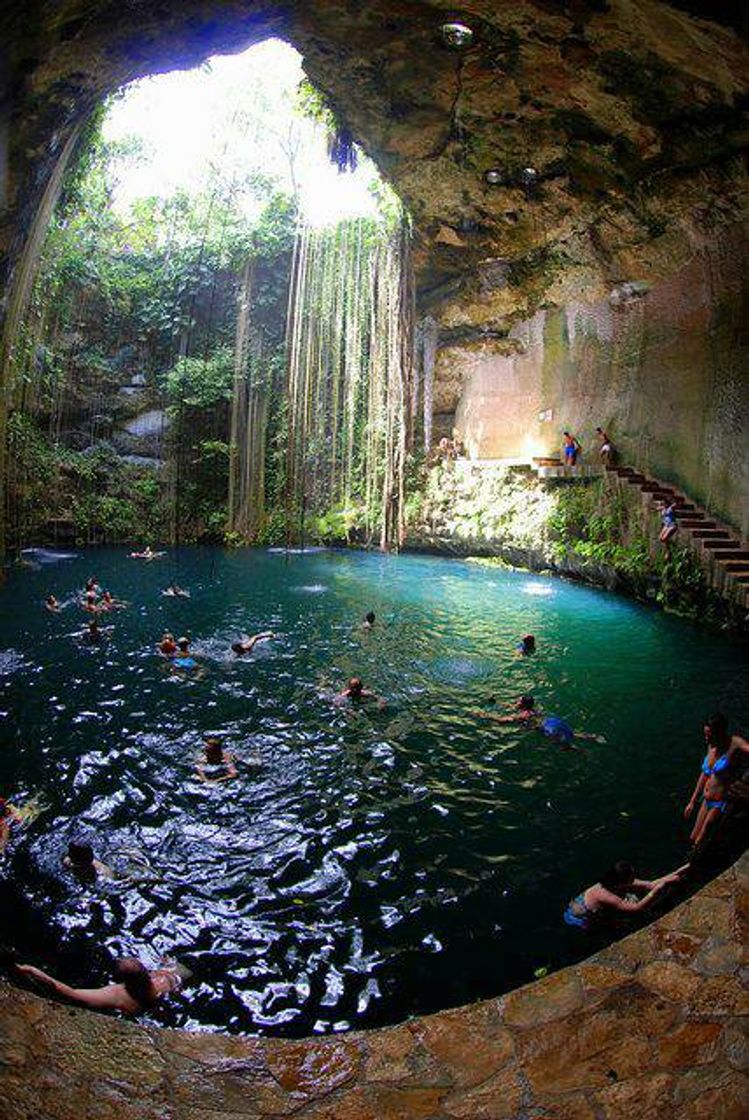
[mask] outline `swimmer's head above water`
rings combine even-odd
[[[533,712],[535,709],[535,699],[533,695],[529,694],[522,694],[518,700],[516,706],[517,710],[521,712]]]
[[[74,840],[69,842],[67,857],[71,865],[75,870],[84,871],[94,871],[94,853],[91,845],[87,842]]]
[[[351,677],[348,682],[347,691],[348,695],[352,698],[356,698],[361,697],[363,690],[363,683],[360,677]]]
[[[213,765],[222,763],[224,757],[223,744],[220,737],[212,735],[204,735],[203,740],[205,755],[207,762]]]
[[[364,623],[370,627],[374,626],[376,616],[374,611],[368,611],[364,618]]]

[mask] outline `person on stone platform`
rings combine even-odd
[[[137,958],[127,957],[116,961],[113,972],[114,982],[99,988],[75,988],[55,979],[35,966],[23,964],[14,966],[19,972],[48,986],[57,994],[76,1003],[100,1010],[115,1010],[131,1015],[139,1014],[155,1005],[160,999],[180,988],[180,978],[174,969],[166,968],[149,971]]]
[[[563,436],[563,452],[565,465],[570,466],[575,466],[579,455],[582,449],[580,444],[576,438],[568,431],[564,431]]]
[[[615,455],[615,450],[609,436],[605,430],[597,426],[596,431],[599,441],[599,455],[604,465],[606,465],[612,461]]]

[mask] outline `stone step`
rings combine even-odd
[[[744,549],[730,546],[721,552],[721,559],[726,560],[749,560],[749,549]]]
[[[719,554],[722,550],[736,548],[740,548],[740,542],[727,536],[727,537],[702,540],[703,547],[707,550]]]
[[[689,502],[678,502],[675,508],[675,514],[688,515],[697,518],[704,518],[705,514],[695,508],[694,504]]]
[[[674,498],[674,491],[664,491],[660,485],[646,480],[646,481],[640,484],[640,488],[643,493],[650,493],[654,495],[663,493],[668,498]]]
[[[749,574],[749,560],[743,561],[724,561],[722,557],[717,560],[728,574],[737,575],[745,573]]]
[[[732,577],[734,581],[742,586],[749,586],[749,573],[744,574],[733,575]]]
[[[716,529],[718,523],[705,519],[704,515],[697,515],[691,512],[689,515],[679,519],[679,523],[681,527],[692,529]]]
[[[646,481],[645,476],[636,474],[629,474],[623,477],[626,482],[630,484],[634,484],[640,487],[642,483]]]
[[[689,531],[695,539],[714,540],[722,540],[731,541],[730,534],[724,530],[713,527],[713,528],[700,527],[702,528],[694,528]]]

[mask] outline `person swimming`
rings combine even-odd
[[[44,605],[48,611],[55,613],[59,612],[61,608],[59,602],[53,594],[50,594],[46,597]]]
[[[96,613],[99,609],[97,592],[93,589],[89,590],[87,589],[85,593],[84,598],[81,604],[83,609],[91,613]]]
[[[357,677],[351,677],[346,686],[335,698],[337,703],[341,703],[345,700],[349,700],[352,704],[357,705],[366,701],[377,701],[378,707],[383,708],[386,706],[385,701],[381,698],[372,690],[364,688],[361,678]]]
[[[177,642],[177,650],[176,655],[173,660],[173,664],[181,669],[189,670],[198,667],[198,662],[191,654],[189,640],[185,637],[181,637]]]
[[[100,590],[99,585],[95,577],[90,577],[86,580],[85,589],[85,593],[92,592],[96,593]]]
[[[111,627],[101,628],[98,619],[95,615],[89,621],[86,629],[77,635],[81,639],[90,644],[97,644],[103,641],[107,636],[107,634]]]
[[[673,872],[651,881],[637,879],[632,865],[625,861],[618,861],[604,872],[599,882],[583,891],[569,902],[563,916],[565,924],[586,930],[590,928],[592,920],[606,911],[616,911],[628,913],[637,913],[648,907],[666,886],[681,881],[689,870],[689,864],[684,865]],[[639,894],[639,898],[632,899],[626,896]]]
[[[175,583],[171,583],[166,589],[162,590],[162,596],[173,597],[190,598],[191,594],[190,591],[181,587]]]
[[[95,989],[83,989],[70,987],[32,965],[20,964],[15,966],[20,973],[42,982],[62,997],[96,1010],[115,1010],[131,1015],[137,1015],[152,1007],[162,998],[178,990],[182,984],[175,968],[165,968],[149,971],[137,958],[125,957],[115,963],[113,973],[114,983]]]
[[[372,630],[374,627],[376,619],[375,611],[369,611],[364,617],[361,628],[364,630]]]
[[[237,657],[252,653],[255,646],[258,642],[273,639],[276,635],[272,632],[268,631],[257,634],[249,638],[232,643],[231,649]]]
[[[516,648],[521,655],[526,656],[536,653],[536,644],[535,635],[529,634],[523,637]]]
[[[165,656],[171,658],[177,654],[178,650],[178,645],[173,635],[169,632],[165,632],[157,647],[160,653]]]
[[[545,715],[535,707],[535,698],[529,694],[524,694],[517,700],[514,714],[500,715],[485,711],[475,711],[474,714],[502,724],[523,723],[527,728],[535,728],[568,750],[575,750],[574,742],[575,738],[605,743],[605,737],[598,734],[579,731],[574,731],[568,722],[556,715]]]
[[[122,609],[126,607],[127,603],[124,601],[115,599],[109,590],[105,590],[102,594],[100,609],[107,611]]]
[[[232,754],[223,749],[222,741],[219,736],[203,735],[203,741],[205,758],[204,762],[196,764],[195,771],[198,778],[205,782],[226,782],[239,776]]]
[[[92,881],[98,877],[111,878],[113,873],[108,866],[95,858],[92,846],[86,842],[73,840],[69,842],[67,854],[63,859],[63,865],[74,872],[81,880]]]

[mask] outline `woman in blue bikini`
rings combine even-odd
[[[741,737],[730,733],[726,716],[719,712],[704,725],[703,730],[707,750],[695,788],[684,812],[685,819],[690,819],[699,802],[699,808],[690,839],[694,845],[698,845],[710,829],[715,825],[727,808],[726,793],[729,782],[729,770],[735,751],[749,751],[749,742]]]
[[[605,871],[599,882],[590,887],[571,900],[564,913],[565,924],[588,930],[593,918],[609,911],[637,913],[647,908],[667,885],[681,881],[690,866],[684,865],[675,871],[651,881],[637,879],[632,865],[625,861],[618,861]],[[641,895],[633,899],[631,895]]]

